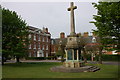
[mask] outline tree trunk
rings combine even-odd
[[[5,59],[6,58],[2,56],[2,65],[4,65]]]
[[[94,61],[94,57],[92,55],[91,60],[92,61]]]
[[[91,53],[91,61],[94,61],[93,53]]]
[[[2,65],[4,65],[4,60],[2,58]]]
[[[61,62],[64,62],[64,58],[65,57],[61,56]]]
[[[87,61],[85,49],[83,49],[83,54],[84,62],[87,63]]]
[[[102,49],[99,50],[99,54],[98,61],[99,59],[98,63],[101,64],[102,64]]]
[[[16,62],[19,63],[20,62],[20,58],[18,57],[16,57]]]

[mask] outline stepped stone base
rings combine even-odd
[[[67,62],[67,61],[63,63],[64,67],[68,67],[75,68],[86,66],[84,64],[84,62]]]
[[[69,72],[73,73],[84,72],[94,72],[99,70],[101,69],[95,66],[85,66],[77,68],[70,68],[69,66],[69,68],[62,66],[57,66],[55,67],[50,68],[51,71],[56,72],[62,72],[71,73]]]

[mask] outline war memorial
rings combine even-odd
[[[63,64],[62,66],[57,66],[50,68],[51,71],[58,72],[94,72],[98,70],[99,70],[101,69],[95,66],[86,66],[85,64],[81,59],[81,48],[79,42],[80,42],[78,38],[79,38],[75,32],[75,25],[74,14],[74,10],[78,8],[77,7],[76,5],[75,7],[73,2],[70,3],[70,8],[68,8],[68,11],[70,11],[70,15],[71,21],[70,19],[71,25],[71,30],[70,35],[67,36],[67,43],[65,49],[66,56],[66,60]]]

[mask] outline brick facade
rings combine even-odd
[[[43,28],[43,30],[33,27],[29,26],[29,32],[30,32],[29,36],[28,36],[30,40],[30,44],[28,48],[29,54],[28,56],[31,57],[47,57],[51,55],[50,47],[51,45],[50,46],[51,40],[51,34],[49,33],[47,28]]]
[[[80,39],[80,45],[84,43],[86,45],[91,45],[89,46],[96,45],[100,45],[100,39],[95,33],[91,33],[94,34],[90,36],[88,32],[84,32],[82,36],[81,33],[78,33],[78,35]],[[66,45],[67,39],[65,36],[65,33],[63,32],[60,33],[60,38],[57,38],[52,40],[53,42],[51,49],[51,53],[54,53],[58,51],[58,47],[60,46],[58,46],[60,41],[62,41],[64,45],[65,43]],[[117,53],[114,51],[109,51],[103,50],[103,54],[120,54],[120,52],[117,52]]]

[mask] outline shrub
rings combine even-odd
[[[46,57],[44,58],[50,60],[56,58],[55,56],[47,56],[49,57]]]
[[[118,60],[120,56],[120,55],[109,55],[106,54],[102,55],[103,62],[104,61],[118,61]]]
[[[28,57],[25,59],[30,60],[43,60],[47,59],[50,60],[55,58],[55,56],[49,56],[47,57]]]
[[[30,60],[45,60],[45,57],[28,57],[25,59]]]
[[[102,61],[119,61],[120,55],[112,55],[106,54],[102,54]],[[91,60],[91,54],[87,54],[87,56],[86,54],[87,60]],[[97,54],[96,57],[95,56],[94,60],[97,61],[99,56]]]

